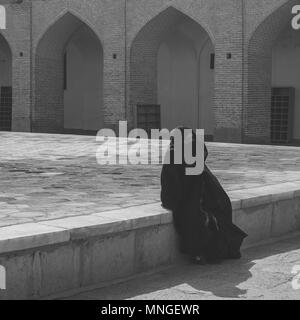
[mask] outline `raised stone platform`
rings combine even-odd
[[[176,236],[172,222],[172,215],[160,207],[159,199],[159,180],[160,166],[108,166],[100,167],[95,161],[95,137],[40,135],[14,133],[10,134],[4,133],[0,135],[1,191],[0,265],[7,267],[7,291],[0,291],[0,299],[15,298],[39,298],[66,291],[126,277],[161,266],[183,260],[176,250]],[[267,239],[300,230],[300,170],[299,165],[300,149],[288,147],[256,146],[217,144],[208,144],[210,160],[208,164],[218,177],[231,197],[234,210],[234,222],[246,231],[249,235],[244,245],[246,247]]]

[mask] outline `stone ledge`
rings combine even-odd
[[[87,215],[83,216],[78,216],[42,222],[37,224],[53,227],[59,228],[67,230],[70,234],[70,240],[82,239],[90,237],[101,236],[106,234],[123,232],[131,229],[131,225],[130,220],[119,219],[112,217],[98,217],[94,215]]]
[[[1,232],[0,237],[0,254],[16,251],[20,251],[44,246],[57,244],[71,240],[82,239],[101,236],[158,225],[168,224],[172,222],[172,213],[162,208],[160,203],[149,204],[104,212],[89,215],[85,215],[65,218],[34,223],[30,223],[4,227],[0,228]]]
[[[16,225],[5,227],[0,228],[0,254],[29,249],[42,246],[46,246],[61,243],[70,241],[70,233],[67,229],[57,228],[52,226],[48,226],[36,223],[28,223],[26,224]]]
[[[172,222],[172,213],[164,209],[159,202],[156,203],[136,206],[105,212],[93,214],[100,217],[122,219],[130,220],[131,224],[131,229],[137,229],[146,227],[154,225],[166,224]]]
[[[229,191],[229,195],[232,201],[233,211],[241,208],[246,208],[263,205],[280,201],[293,199],[299,197],[300,197],[300,181],[296,181],[285,183],[261,187],[238,190]]]
[[[70,217],[62,219],[40,222],[38,224],[69,230],[71,240],[108,235],[109,234],[122,232],[132,230],[141,229],[152,226],[172,223],[173,220],[172,213],[162,208],[159,203],[143,205],[108,211],[90,215]]]
[[[162,208],[160,203],[153,203],[144,205],[136,206],[88,215],[78,216],[46,221],[35,223],[30,223],[5,227],[0,228],[0,254],[57,244],[78,239],[83,239],[93,237],[100,237],[111,234],[127,231],[141,229],[158,225],[171,224],[173,220],[172,213]],[[267,206],[271,204],[293,199],[300,195],[300,181],[292,183],[284,183],[279,185],[241,190],[232,191],[228,193],[232,200],[232,206],[235,213],[233,218],[235,223],[239,220],[239,216],[238,212],[243,209]]]

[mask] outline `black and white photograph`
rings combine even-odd
[[[0,311],[6,300],[45,301],[55,303],[77,301],[68,309],[93,301],[95,315],[84,319],[151,317],[169,315],[191,315],[199,317],[207,301],[300,300],[300,0],[0,0]],[[9,307],[11,311],[18,310],[17,304]],[[218,306],[210,305],[210,310],[218,311]],[[56,307],[48,305],[49,313]]]

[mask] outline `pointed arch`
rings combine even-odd
[[[184,124],[194,127],[201,127],[199,120],[199,116],[200,101],[202,94],[199,89],[200,83],[200,75],[201,55],[203,52],[202,59],[206,59],[206,66],[210,66],[210,55],[205,55],[206,52],[203,47],[207,44],[212,55],[214,49],[214,45],[206,29],[193,19],[184,13],[175,8],[170,6],[146,23],[136,35],[131,45],[130,52],[130,109],[127,111],[131,119],[134,119],[134,114],[135,106],[139,104],[161,104],[162,126],[170,128],[177,125]],[[202,107],[208,109],[213,112],[212,102],[213,100],[210,96]],[[214,72],[208,67],[205,72]],[[214,88],[214,79],[212,78],[211,86]],[[207,90],[207,93],[212,94],[211,90]],[[202,115],[207,114],[203,111]]]
[[[246,81],[246,101],[244,113],[244,132],[245,142],[270,142],[271,128],[271,99],[272,77],[272,49],[274,44],[278,38],[286,28],[291,27],[292,11],[292,7],[299,1],[295,0],[290,0],[285,2],[271,12],[256,28],[252,34],[248,42],[246,70],[247,74]]]
[[[33,131],[46,132],[95,131],[99,129],[102,125],[103,118],[102,114],[103,96],[103,49],[101,41],[93,29],[79,17],[68,10],[56,20],[46,31],[41,37],[37,45],[35,52],[35,106],[33,114]]]

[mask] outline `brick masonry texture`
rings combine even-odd
[[[215,118],[215,141],[269,143],[270,136],[271,47],[283,29],[287,27],[291,19],[291,8],[298,0],[148,0],[33,0],[25,0],[20,4],[6,4],[7,16],[7,30],[0,30],[12,50],[13,96],[12,131],[61,132],[63,128],[62,87],[62,52],[66,41],[78,24],[86,24],[97,36],[103,47],[104,59],[103,63],[104,69],[103,81],[104,102],[103,106],[104,122],[106,127],[116,128],[119,120],[129,119],[130,127],[134,126],[134,106],[138,103],[156,103],[156,53],[161,40],[169,29],[184,17],[188,17],[201,26],[210,37],[214,45],[216,53],[214,110]],[[66,27],[67,15],[73,22]],[[64,26],[56,37],[59,24]],[[227,59],[227,53],[231,53],[232,59]]]

